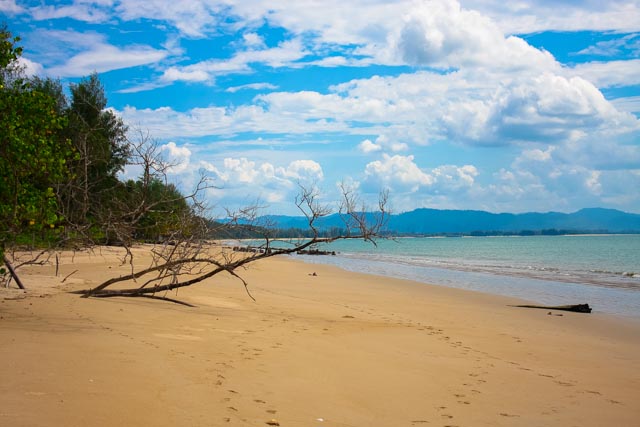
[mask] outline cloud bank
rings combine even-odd
[[[179,161],[172,172],[184,182],[199,169],[209,172],[222,187],[211,192],[212,199],[239,201],[232,190],[243,187],[251,195],[276,204],[291,197],[297,182],[325,182],[328,188],[345,179],[373,195],[382,187],[391,189],[398,210],[425,206],[511,210],[568,210],[603,204],[640,212],[640,197],[629,185],[637,184],[640,168],[638,100],[623,90],[640,84],[639,44],[640,4],[634,1],[525,1],[507,4],[493,0],[364,1],[284,2],[195,0],[187,3],[163,0],[75,1],[29,7],[14,1],[0,2],[2,12],[36,21],[85,22],[87,30],[39,28],[42,47],[23,62],[31,72],[73,78],[94,72],[141,70],[117,92],[151,97],[156,91],[196,87],[233,96],[233,101],[208,100],[193,106],[169,98],[161,105],[133,101],[117,110],[128,123],[140,124],[166,142],[165,154]],[[528,43],[523,35],[551,30],[607,32],[607,39],[576,50],[562,63],[548,51]],[[101,26],[139,22],[163,33],[162,39],[131,40],[99,32]],[[196,53],[192,48],[213,40],[225,42]]]

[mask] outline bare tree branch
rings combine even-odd
[[[196,242],[185,240],[153,249],[154,259],[151,266],[123,276],[112,278],[91,289],[76,292],[86,297],[154,295],[158,293],[171,291],[205,281],[221,273],[228,273],[242,282],[248,295],[254,299],[249,290],[248,284],[236,271],[251,263],[274,256],[295,253],[316,245],[343,239],[362,239],[374,243],[386,221],[387,213],[386,206],[387,202],[386,193],[381,194],[377,213],[368,213],[361,210],[363,207],[353,193],[345,189],[343,193],[344,200],[340,211],[347,226],[347,234],[322,238],[316,225],[317,220],[329,214],[330,210],[318,203],[318,191],[301,188],[301,192],[295,203],[304,212],[314,236],[308,239],[290,243],[289,247],[277,248],[273,246],[274,239],[269,235],[269,231],[264,231],[263,242],[259,251],[238,253],[221,247],[204,239]],[[137,280],[149,276],[141,286],[113,290],[113,285]],[[251,222],[256,220],[255,209],[247,209]],[[229,223],[231,227],[241,223],[236,215],[233,223]],[[249,220],[244,225],[252,225]],[[171,279],[168,283],[164,283],[167,279]]]

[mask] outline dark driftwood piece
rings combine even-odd
[[[587,304],[577,304],[573,305],[551,306],[526,305],[516,305],[512,307],[532,308],[552,310],[558,310],[574,312],[583,313],[592,313],[592,308]]]
[[[19,288],[25,290],[25,288],[21,281],[10,262],[9,261],[5,255],[3,258],[4,262],[8,269],[12,277],[15,281]]]

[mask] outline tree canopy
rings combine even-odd
[[[0,249],[21,244],[46,245],[71,240],[110,242],[126,239],[156,239],[167,234],[172,225],[191,213],[186,199],[177,188],[146,169],[137,180],[123,182],[117,178],[126,165],[138,162],[140,158],[133,153],[135,144],[127,139],[128,126],[108,108],[104,88],[97,74],[92,74],[69,86],[69,98],[59,80],[25,75],[20,65],[22,49],[18,44],[20,40],[3,27],[0,31],[0,223]],[[128,223],[127,232],[122,233],[124,223]]]
[[[58,184],[69,179],[69,161],[74,159],[74,151],[69,140],[61,136],[67,124],[67,120],[57,107],[57,100],[44,88],[23,76],[18,62],[22,49],[15,45],[20,38],[13,38],[5,28],[0,33],[0,64],[2,68],[0,75],[0,221],[4,226],[0,230],[0,251],[17,236],[27,230],[39,230],[52,227],[60,220],[55,189]]]

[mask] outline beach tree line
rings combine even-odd
[[[302,186],[294,203],[307,220],[308,228],[304,233],[289,230],[285,240],[272,225],[263,221],[258,204],[227,213],[225,221],[211,219],[204,195],[214,184],[203,174],[190,191],[183,193],[167,178],[173,165],[165,159],[158,141],[142,129],[131,129],[109,108],[102,83],[95,72],[65,89],[59,80],[26,75],[19,60],[22,52],[18,39],[5,28],[0,28],[0,224],[0,260],[10,265],[5,253],[27,248],[37,249],[34,257],[21,263],[48,262],[48,256],[59,248],[85,248],[100,245],[118,245],[125,249],[122,261],[131,264],[131,274],[111,279],[93,288],[81,292],[85,297],[142,296],[156,297],[160,293],[195,284],[221,273],[237,275],[236,270],[260,259],[280,254],[296,253],[321,243],[342,239],[362,239],[374,242],[387,221],[387,193],[382,193],[374,216],[351,189],[343,187],[338,209],[344,225],[330,234],[318,227],[318,220],[332,213],[332,209],[320,203],[319,190]],[[152,243],[153,265],[137,270],[131,247],[140,242]],[[254,240],[252,252],[227,250],[211,239],[248,237]],[[126,166],[139,174],[136,179],[122,180],[121,175]]]
[[[175,186],[163,180],[163,175],[152,169],[154,160],[149,156],[160,155],[148,136],[142,134],[140,141],[130,142],[128,126],[108,108],[104,88],[97,74],[92,74],[69,86],[66,92],[59,80],[25,75],[19,61],[23,49],[16,44],[20,41],[4,27],[0,33],[0,220],[4,226],[0,232],[0,246],[59,240],[89,239],[98,243],[110,243],[124,237],[118,225],[128,223],[131,237],[143,239],[161,234],[189,210],[188,202]],[[117,177],[126,165],[143,164],[147,166],[136,180],[122,181]],[[157,209],[147,209],[150,204]]]

